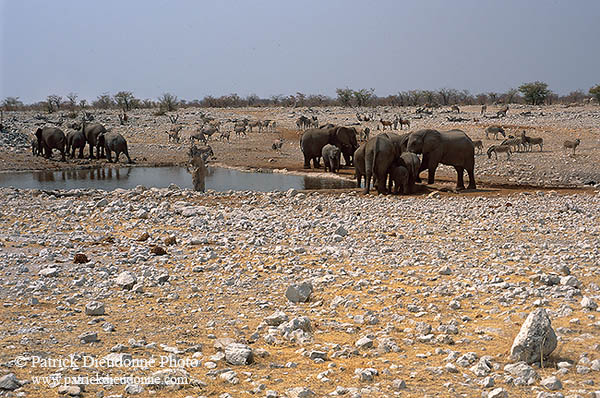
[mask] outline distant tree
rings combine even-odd
[[[161,96],[157,98],[160,104],[161,109],[162,109],[168,112],[173,111],[177,109],[178,101],[178,100],[177,96],[175,96],[169,93],[165,93]]]
[[[79,105],[81,109],[85,109],[87,105],[87,101],[85,99],[81,99],[83,100],[80,100]]]
[[[489,101],[492,103],[495,103],[498,99],[498,93],[494,92],[488,92],[487,95],[489,97]]]
[[[270,99],[273,105],[280,105],[282,101],[284,96],[281,94],[277,95],[272,95]]]
[[[561,101],[567,103],[579,103],[583,101],[586,96],[584,92],[581,90],[574,90],[576,91],[572,91],[567,95],[561,98]]]
[[[78,96],[76,93],[70,92],[72,93],[67,94],[68,105],[70,110],[72,111],[75,110],[75,109],[77,105],[77,100]]]
[[[597,85],[589,89],[589,94],[593,95],[596,99],[597,103],[599,103],[600,105],[600,84]]]
[[[484,93],[481,93],[476,95],[475,99],[478,104],[483,105],[487,103],[488,101],[488,95]]]
[[[254,94],[251,94],[246,97],[246,99],[247,105],[251,107],[252,106],[256,106],[254,105],[258,104],[260,99],[258,95]],[[235,104],[236,100],[237,95],[236,93],[234,98],[233,95],[233,94],[229,96],[235,101],[230,101],[232,102],[232,106],[238,104]]]
[[[353,95],[353,90],[352,90],[347,87],[345,89],[341,89],[341,88],[336,89],[337,99],[342,106],[350,106],[351,104],[352,99]]]
[[[453,89],[443,88],[439,90],[438,91],[438,95],[442,103],[442,105],[446,106],[456,102],[456,98],[458,94],[457,90]]]
[[[5,111],[13,111],[18,109],[24,105],[23,102],[19,100],[19,97],[7,97],[2,101],[1,106]]]
[[[103,94],[97,97],[96,101],[93,102],[93,107],[101,109],[108,109],[114,106],[115,102],[113,98],[107,93],[103,93]]]
[[[415,106],[416,106],[420,105],[422,97],[424,96],[422,91],[418,90],[410,90],[407,95],[410,100],[410,105]]]
[[[47,98],[47,109],[48,113],[51,113],[61,108],[60,107],[62,102],[62,97],[58,95],[49,95]]]
[[[133,104],[136,100],[132,92],[126,91],[120,91],[114,95],[114,98],[118,106],[125,111],[128,111],[133,108]]]
[[[373,88],[369,89],[362,89],[357,91],[353,91],[353,95],[357,106],[367,106],[373,98],[375,90],[376,89]]]
[[[505,95],[505,101],[503,101],[507,104],[513,103],[518,92],[518,90],[514,88],[510,88]]]
[[[519,87],[519,91],[523,94],[526,103],[533,105],[540,105],[544,103],[551,93],[546,83],[538,81],[523,84]]]
[[[423,93],[423,97],[426,103],[431,104],[437,103],[436,102],[436,96],[434,92],[430,90],[425,90],[421,93]]]

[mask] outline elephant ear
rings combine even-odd
[[[42,132],[42,128],[38,128],[35,133],[35,136],[39,138],[41,136]]]
[[[423,153],[430,153],[435,152],[441,149],[440,147],[441,143],[441,135],[439,131],[435,130],[427,130],[423,135]]]

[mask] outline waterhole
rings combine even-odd
[[[110,191],[117,188],[130,189],[140,185],[151,187],[164,188],[174,183],[181,188],[192,188],[192,178],[184,167],[126,167],[124,168],[105,168],[78,170],[21,172],[0,173],[0,186],[25,189],[62,190],[92,188]],[[223,191],[233,190],[240,191],[248,190],[265,192],[274,191],[285,191],[291,188],[298,189],[328,189],[351,188],[356,186],[354,181],[334,178],[325,178],[266,172],[249,172],[217,167],[209,167],[206,181],[206,190]]]

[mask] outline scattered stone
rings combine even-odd
[[[97,334],[98,333],[89,331],[90,332],[85,332],[79,335],[78,337],[82,343],[87,344],[87,343],[91,343],[99,341],[98,338]]]
[[[508,393],[502,388],[496,388],[488,393],[487,398],[506,398],[508,397]]]
[[[81,264],[89,262],[89,260],[87,256],[83,253],[76,253],[74,257],[74,263],[77,264]]]
[[[166,255],[167,253],[165,249],[159,246],[152,246],[150,250],[151,253],[157,256],[159,256]]]
[[[81,389],[79,386],[73,385],[63,385],[58,388],[58,394],[61,395],[76,396],[80,396],[81,394]]]
[[[598,304],[588,297],[583,297],[580,304],[583,309],[587,309],[593,311],[594,311],[598,308]]]
[[[104,303],[96,301],[93,301],[86,304],[85,310],[85,314],[88,315],[95,316],[100,315],[104,315],[105,313],[105,307]]]
[[[175,236],[170,236],[164,239],[165,246],[166,245],[168,246],[177,244],[177,240]]]
[[[22,384],[16,377],[12,372],[1,377],[0,378],[0,390],[7,390],[11,391],[15,390],[20,387],[21,387]]]
[[[317,395],[311,390],[305,387],[294,387],[296,388],[287,389],[286,394],[288,398],[311,398]]]
[[[137,242],[138,241],[142,242],[148,240],[150,236],[148,232],[144,232],[137,238]]]
[[[551,376],[541,380],[540,384],[547,389],[551,391],[556,391],[562,389],[562,384],[560,380],[555,376]]]
[[[44,268],[39,271],[39,275],[45,277],[54,277],[58,276],[58,268],[52,267],[46,267],[48,268]]]
[[[510,359],[514,361],[524,361],[528,363],[539,362],[542,358],[546,358],[553,352],[557,345],[557,337],[551,325],[550,319],[545,309],[539,308],[529,314],[512,344],[510,355]]]
[[[267,316],[264,320],[267,325],[276,327],[283,323],[288,321],[288,317],[284,312],[278,311],[269,316]]]
[[[304,282],[299,285],[292,285],[288,287],[285,294],[289,301],[294,303],[305,302],[309,301],[310,296],[313,290],[313,285],[309,282]]]
[[[133,287],[137,281],[137,279],[132,273],[128,271],[124,271],[118,275],[115,281],[116,284],[120,287],[125,290],[129,290],[133,288]]]
[[[253,363],[253,354],[252,350],[248,345],[237,343],[233,343],[225,346],[225,358],[227,362],[233,365],[247,365]]]

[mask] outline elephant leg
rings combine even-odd
[[[457,183],[456,188],[459,190],[464,190],[464,179],[463,181],[464,175],[464,169],[463,167],[455,166],[455,169],[457,173]]]
[[[472,189],[475,190],[476,188],[476,184],[474,174],[474,168],[472,167],[470,168],[468,168],[467,171],[469,178],[469,182],[468,189]]]
[[[83,159],[84,157],[84,147],[80,147],[79,150],[79,159]]]
[[[371,175],[367,170],[367,174],[365,176],[365,187],[363,191],[364,194],[368,194],[370,189]]]
[[[428,184],[434,184],[436,168],[437,168],[437,164],[433,163],[429,166],[428,171]]]
[[[106,152],[106,156],[108,160],[108,162],[112,163],[112,160],[111,151],[107,149]]]
[[[313,164],[314,168],[321,168],[320,161],[320,157],[314,157],[313,160]]]
[[[89,147],[89,159],[95,159],[94,154],[94,147],[90,142]]]
[[[131,163],[129,164],[133,163],[133,162],[130,157],[128,153],[128,150],[125,150],[124,153],[126,156],[128,160],[128,163]]]
[[[304,154],[304,169],[309,169],[311,168],[310,163],[311,158]]]

